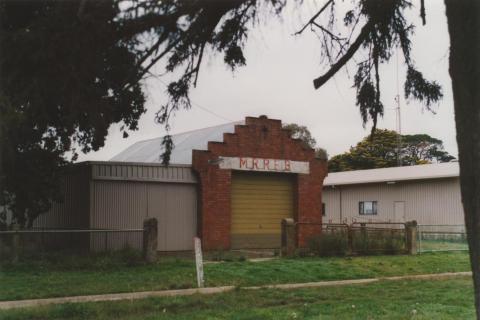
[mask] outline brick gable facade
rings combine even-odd
[[[320,224],[322,220],[322,204],[321,195],[324,179],[327,174],[327,161],[315,158],[314,150],[305,146],[303,142],[298,139],[291,139],[289,130],[283,129],[281,121],[261,116],[259,118],[249,117],[245,118],[245,125],[235,125],[235,133],[224,133],[223,142],[208,142],[208,150],[193,150],[192,157],[192,165],[199,178],[199,209],[198,230],[203,242],[203,247],[207,250],[230,249],[231,207],[231,194],[232,170],[219,168],[219,157],[247,157],[269,159],[280,159],[309,162],[310,174],[296,174],[294,218],[297,223],[297,242],[300,247],[305,246],[308,239],[311,235],[320,232]],[[306,222],[315,224],[301,224]]]

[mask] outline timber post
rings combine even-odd
[[[20,235],[19,233],[20,227],[18,224],[14,224],[13,227],[13,231],[15,231],[15,233],[13,233],[12,240],[12,261],[13,263],[17,263],[19,261],[20,241]]]
[[[145,261],[150,263],[154,262],[157,258],[157,245],[158,223],[156,218],[148,218],[144,220],[143,231],[143,257]]]
[[[281,226],[281,257],[290,257],[294,256],[296,249],[296,226],[294,220],[290,218],[282,219]]]
[[[417,222],[414,220],[405,223],[406,241],[406,249],[407,253],[413,255],[417,254]]]

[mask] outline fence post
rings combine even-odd
[[[13,233],[12,240],[12,261],[13,263],[17,263],[19,259],[20,241],[20,234],[17,232],[20,230],[20,226],[18,224],[14,224],[13,227],[13,231],[15,231],[15,233]]]
[[[353,240],[354,232],[351,225],[347,225],[347,254],[351,255],[354,253]]]
[[[417,237],[417,222],[414,220],[405,223],[406,241],[406,247],[407,253],[413,255],[417,254],[417,245],[416,241]]]
[[[155,261],[157,257],[157,243],[158,223],[156,218],[148,218],[144,220],[143,233],[143,256],[145,260],[150,263]]]
[[[296,236],[295,223],[293,219],[289,218],[284,218],[286,219],[282,219],[281,226],[282,233],[281,234],[281,256],[285,256],[290,257],[295,254],[296,246]]]

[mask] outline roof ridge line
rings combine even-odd
[[[216,125],[211,126],[202,128],[194,129],[177,133],[176,133],[170,136],[175,136],[190,133],[197,131],[214,128],[217,127],[224,126],[224,125],[241,123],[244,120],[238,120],[240,121],[227,122],[222,124]],[[140,140],[132,144],[132,146],[137,143],[142,142],[150,141],[152,140],[159,139],[165,137],[165,135],[161,136],[160,136],[153,138],[148,139]]]

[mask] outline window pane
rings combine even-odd
[[[371,202],[364,202],[364,208],[365,214],[372,214],[373,212],[373,203]]]

